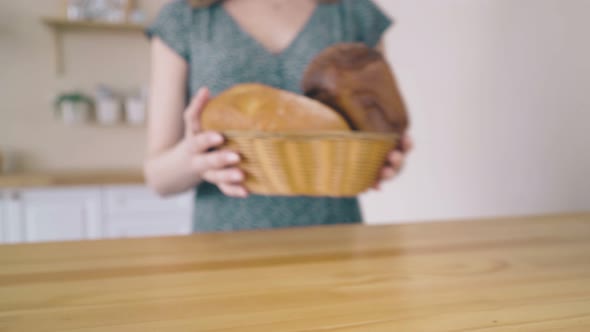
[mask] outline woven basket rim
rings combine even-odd
[[[272,132],[250,131],[244,131],[231,130],[227,131],[223,131],[222,134],[231,138],[274,138],[297,139],[328,139],[335,138],[340,139],[344,138],[353,139],[361,139],[384,140],[390,141],[399,139],[399,135],[394,133],[361,132],[357,131],[345,132],[347,131],[317,131],[295,132]]]

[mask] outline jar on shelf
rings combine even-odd
[[[137,97],[128,97],[126,100],[125,110],[127,123],[131,125],[140,125],[145,122],[146,112],[146,104],[144,99]]]
[[[68,20],[73,21],[80,21],[89,19],[88,13],[87,2],[86,0],[68,0],[66,3],[66,16]]]
[[[99,124],[104,125],[113,125],[121,122],[122,114],[122,110],[120,101],[116,98],[103,98],[95,100],[96,119]]]
[[[140,125],[145,123],[146,119],[147,106],[148,92],[148,88],[144,85],[136,95],[129,96],[126,100],[125,105],[126,119],[128,124],[133,125]]]
[[[95,103],[96,119],[99,125],[113,125],[121,122],[123,112],[121,102],[114,90],[106,85],[100,83],[95,90]]]

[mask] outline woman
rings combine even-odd
[[[328,46],[340,42],[363,42],[372,47],[379,47],[382,34],[392,23],[371,0],[225,0],[176,0],[166,5],[147,33],[151,36],[152,68],[149,127],[148,132],[148,158],[145,164],[145,174],[149,186],[162,195],[179,193],[196,187],[194,231],[202,232],[362,222],[361,212],[356,198],[276,197],[249,195],[243,186],[244,175],[237,166],[240,156],[234,152],[225,150],[211,150],[223,144],[223,138],[219,133],[199,131],[199,114],[211,95],[215,95],[237,83],[257,82],[300,93],[299,85],[304,68],[315,55]],[[411,144],[406,136],[401,147],[391,153],[381,175],[383,180],[392,178],[400,170],[404,157]],[[186,108],[187,96],[193,96]]]

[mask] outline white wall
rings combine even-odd
[[[412,131],[417,146],[402,176],[386,186],[382,192],[363,197],[366,218],[372,222],[422,220],[590,210],[590,20],[586,19],[590,11],[590,0],[376,0],[396,19],[396,26],[387,34],[388,55],[397,73],[411,111],[413,122]]]

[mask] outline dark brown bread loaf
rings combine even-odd
[[[380,52],[359,43],[341,43],[328,48],[314,58],[305,71],[302,82],[302,88],[306,96],[317,100],[338,111],[347,121],[350,127],[354,130],[376,132],[395,133],[402,134],[408,126],[408,116],[390,67]]]

